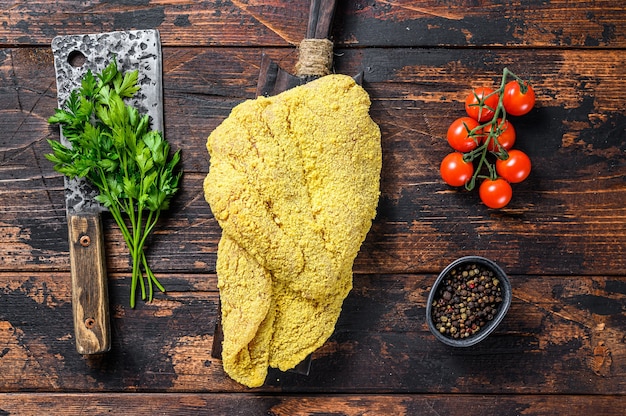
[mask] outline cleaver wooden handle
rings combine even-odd
[[[69,241],[69,248],[71,271],[72,295],[72,307],[77,351],[81,354],[96,354],[110,351],[110,331],[107,276],[104,249],[104,243],[101,220],[99,213],[90,213],[72,214],[68,213]]]
[[[330,38],[332,23],[336,6],[336,0],[312,0],[310,6],[309,16],[306,35],[306,38],[313,39],[323,39]]]

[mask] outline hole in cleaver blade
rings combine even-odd
[[[72,90],[79,88],[83,77],[89,69],[94,73],[101,71],[115,58],[120,71],[139,70],[138,82],[141,88],[138,94],[129,102],[142,113],[150,116],[152,129],[163,131],[162,55],[160,38],[158,30],[136,30],[89,34],[83,34],[60,36],[55,37],[52,42],[52,47],[56,77],[58,102],[60,107],[65,103]],[[95,211],[104,209],[93,198],[98,194],[85,180],[66,180],[66,201],[69,212]],[[64,137],[61,129],[61,143],[68,144]]]
[[[82,79],[88,70],[98,73],[114,60],[122,72],[138,70],[138,82],[141,89],[129,103],[142,113],[150,115],[152,128],[163,132],[162,75],[161,47],[158,30],[140,30],[133,31],[61,36],[55,37],[52,42],[57,88],[58,103],[61,108],[73,90],[80,88]],[[110,351],[110,329],[106,265],[100,213],[104,208],[94,199],[98,192],[84,179],[69,180],[66,176],[65,183],[72,287],[72,307],[77,351],[82,354],[97,354]],[[69,145],[61,129],[61,143]]]
[[[105,68],[115,58],[121,71],[138,70],[141,90],[131,103],[137,107],[141,113],[150,115],[153,129],[163,130],[162,85],[162,65],[160,37],[158,30],[138,30],[136,31],[123,31],[93,34],[58,36],[53,39],[52,43],[57,85],[57,93],[59,104],[64,103],[72,90],[80,86],[80,82],[87,70],[98,72]]]

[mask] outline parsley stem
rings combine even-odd
[[[140,286],[142,299],[153,299],[154,286],[165,292],[148,264],[144,249],[148,235],[154,230],[162,209],[167,209],[171,199],[178,190],[181,174],[173,172],[180,159],[180,150],[169,156],[170,147],[160,132],[149,130],[149,115],[139,115],[139,110],[127,104],[123,100],[133,97],[140,89],[137,70],[121,73],[114,58],[101,73],[94,74],[89,69],[81,81],[81,87],[73,90],[61,108],[55,109],[55,114],[48,119],[49,123],[60,124],[63,129],[62,133],[70,146],[49,140],[53,153],[45,155],[47,159],[54,163],[54,169],[70,178],[85,178],[100,191],[96,199],[108,208],[119,228],[131,256],[132,266],[130,306],[135,308],[137,287]],[[147,281],[148,291],[147,295],[145,277]]]

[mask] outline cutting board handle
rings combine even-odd
[[[77,352],[81,354],[97,354],[109,351],[111,342],[108,303],[108,290],[103,235],[100,215],[96,213],[82,213],[78,215],[68,213],[69,245],[71,268],[72,296],[72,304]]]

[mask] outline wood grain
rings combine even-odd
[[[337,8],[334,36],[337,45],[355,45],[363,47],[502,46],[585,48],[602,47],[622,48],[626,43],[626,35],[623,29],[626,19],[626,11],[620,3],[613,0],[502,2],[492,0],[414,1],[407,0],[391,1],[358,0],[343,3]],[[261,45],[268,47],[297,45],[305,35],[309,6],[309,1],[260,0],[206,1],[183,0],[175,1],[82,1],[62,0],[51,3],[45,0],[4,2],[0,11],[0,44],[45,45],[56,35],[135,29],[159,29],[164,46],[240,46]]]
[[[293,395],[217,394],[124,394],[114,393],[104,396],[92,394],[51,394],[44,397],[34,394],[23,393],[19,394],[0,394],[0,411],[28,416],[50,412],[69,415],[114,413],[122,409],[129,413],[170,414],[184,415],[209,414],[290,416],[294,415],[313,416],[324,414],[348,416],[413,415],[467,415],[496,416],[521,414],[539,416],[548,416],[568,414],[574,409],[586,414],[600,414],[606,416],[621,416],[626,402],[625,398],[604,395],[584,396],[567,395],[563,396],[535,395],[516,396],[506,395],[415,395],[407,394],[385,395],[376,394],[340,395],[328,397]]]
[[[98,354],[108,352],[111,346],[110,335],[108,286],[105,251],[100,213],[84,213],[80,214],[68,213],[69,245],[69,253],[72,287],[72,308],[76,349],[79,354]]]
[[[0,1],[0,414],[8,414],[145,412],[172,414],[356,414],[549,415],[576,412],[612,415],[623,414],[626,378],[626,100],[622,91],[626,65],[626,8],[614,1],[370,1],[338,2],[332,33],[335,48],[334,71],[347,74],[364,73],[364,86],[372,97],[371,117],[381,126],[384,160],[378,216],[356,260],[354,285],[331,340],[313,355],[310,376],[272,371],[264,387],[250,391],[232,381],[210,355],[218,303],[215,270],[216,248],[221,232],[201,192],[210,161],[204,145],[209,134],[239,102],[254,97],[263,53],[289,72],[297,61],[296,45],[305,35],[310,2],[274,0],[222,1],[54,1]],[[43,155],[50,150],[46,139],[58,140],[58,130],[45,122],[57,105],[50,40],[57,35],[143,28],[159,28],[163,43],[165,133],[174,149],[182,149],[184,174],[181,191],[148,244],[147,256],[167,292],[130,310],[130,260],[119,231],[108,214],[103,217],[111,322],[110,353],[86,358],[76,353],[72,319],[70,267],[63,181]],[[463,113],[463,100],[472,87],[496,84],[504,67],[531,81],[537,92],[537,107],[527,116],[511,119],[519,133],[516,146],[530,154],[534,169],[527,181],[514,186],[514,198],[506,210],[485,209],[476,194],[449,188],[439,178],[439,163],[449,149],[444,137],[449,124]],[[456,258],[470,253],[492,258],[506,270],[513,286],[513,305],[495,333],[475,348],[457,350],[440,345],[428,331],[424,318],[427,294],[439,271]]]
[[[387,392],[491,394],[619,394],[626,389],[626,318],[626,277],[540,276],[510,275],[513,291],[513,301],[507,316],[492,336],[474,348],[455,350],[436,341],[426,326],[425,311],[428,292],[436,275],[388,275],[355,275],[353,290],[346,301],[335,332],[324,347],[313,354],[310,376],[271,371],[266,385],[258,390],[267,392],[334,393]],[[215,274],[165,274],[157,276],[169,291],[149,304],[139,303],[134,311],[128,307],[130,279],[127,274],[112,274],[110,281],[112,347],[110,353],[100,357],[88,358],[75,354],[69,290],[70,280],[68,273],[1,273],[0,344],[4,350],[0,359],[0,392],[37,391],[216,392],[248,390],[229,379],[218,360],[211,358],[212,339],[217,315],[218,296]]]
[[[626,234],[624,176],[626,172],[623,156],[626,145],[626,101],[621,93],[620,73],[626,65],[626,55],[609,51],[490,51],[488,64],[476,60],[473,52],[440,50],[405,50],[402,54],[387,50],[367,49],[358,51],[344,50],[337,62],[337,72],[354,73],[366,68],[365,86],[373,97],[372,114],[383,130],[383,161],[382,194],[378,217],[356,263],[356,272],[435,272],[460,255],[480,254],[502,263],[511,273],[561,273],[586,274],[613,274],[626,268],[622,245]],[[208,170],[208,155],[204,146],[206,137],[239,101],[253,97],[261,54],[255,49],[169,49],[164,52],[166,135],[175,149],[182,149],[184,170],[183,191],[162,223],[149,251],[155,270],[214,270],[215,248],[220,232],[201,193],[201,183]],[[11,50],[0,63],[0,76],[13,80],[14,88],[4,88],[0,122],[5,135],[0,170],[5,182],[0,198],[5,211],[0,227],[6,237],[0,246],[0,271],[16,267],[38,270],[67,267],[66,238],[60,231],[65,221],[63,182],[42,155],[49,151],[45,138],[57,139],[58,131],[44,123],[55,105],[53,69],[30,57],[48,56],[45,49],[25,50]],[[538,106],[530,115],[514,120],[518,136],[517,146],[529,154],[535,168],[526,182],[515,186],[513,201],[505,211],[491,211],[480,204],[475,193],[452,190],[439,180],[438,163],[449,150],[444,138],[448,123],[463,113],[461,102],[473,83],[494,84],[504,64],[533,80],[539,93]],[[110,270],[119,271],[128,267],[128,257],[110,217],[104,219]],[[268,50],[269,54],[288,69],[292,52]],[[223,61],[219,67],[201,63]],[[212,83],[199,82],[198,73]]]

